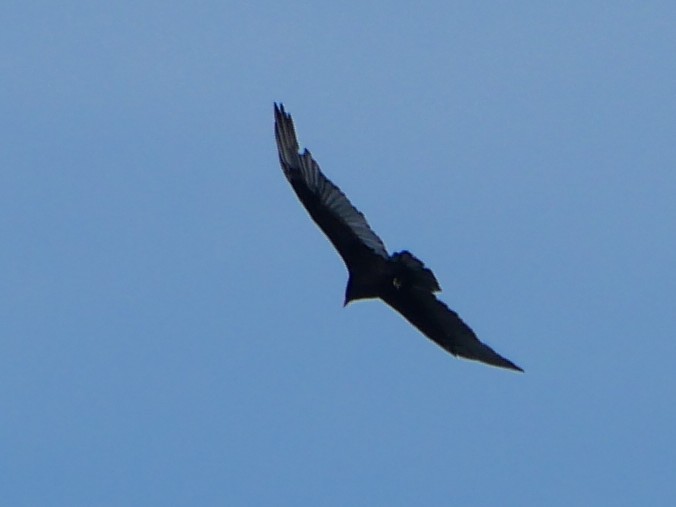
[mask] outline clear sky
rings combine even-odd
[[[0,6],[0,493],[7,506],[256,505],[668,506],[676,504],[676,4],[672,2],[99,2],[9,1]],[[391,251],[409,249],[433,269],[444,290],[439,296],[462,316],[485,342],[527,370],[524,375],[454,358],[433,344],[382,303],[362,302],[342,308],[346,272],[341,260],[298,202],[278,165],[273,133],[273,101],[282,101],[295,118],[301,144],[310,148],[325,172],[366,216]]]

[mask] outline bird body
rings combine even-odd
[[[379,298],[399,313],[426,336],[454,355],[513,370],[523,371],[520,367],[495,352],[492,348],[478,340],[474,332],[462,321],[458,315],[435,296],[441,289],[432,271],[424,266],[423,262],[406,250],[389,255],[382,241],[372,230],[362,213],[355,208],[341,190],[324,175],[308,150],[300,152],[292,119],[282,106],[275,104],[275,133],[280,163],[284,173],[298,197],[310,215],[331,242],[345,262],[349,275],[345,293],[345,305],[354,300]]]

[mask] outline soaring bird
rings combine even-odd
[[[275,104],[275,134],[280,164],[285,175],[302,204],[342,257],[349,275],[345,292],[344,306],[354,300],[379,298],[399,313],[426,336],[451,354],[491,365],[519,371],[523,371],[520,367],[497,353],[490,347],[479,340],[474,332],[458,315],[434,295],[441,290],[434,274],[417,257],[405,250],[389,255],[383,242],[373,231],[362,213],[356,209],[342,191],[324,175],[308,149],[300,152],[293,121],[282,105]]]

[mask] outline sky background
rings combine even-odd
[[[0,497],[10,506],[259,505],[668,506],[676,503],[676,5],[672,2],[136,2],[9,1],[0,8]],[[409,249],[433,269],[444,290],[439,296],[471,325],[482,340],[527,370],[523,375],[451,357],[380,302],[361,302],[342,309],[346,273],[341,260],[299,203],[279,168],[273,134],[273,101],[282,101],[295,120],[301,144],[310,148],[326,173],[365,215],[391,251]]]

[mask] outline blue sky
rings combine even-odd
[[[0,490],[6,505],[550,505],[672,505],[676,500],[676,372],[676,273],[673,266],[676,247],[676,6],[669,2],[430,2],[414,5],[401,2],[9,2],[2,5],[0,39],[0,272]],[[347,273],[335,252],[301,207],[278,166],[272,127],[272,101],[282,101],[295,118],[301,144],[310,148],[326,174],[344,190],[392,251],[408,248],[433,269],[444,290],[440,295],[489,345],[527,370],[523,375],[452,358],[378,301],[341,306]]]

